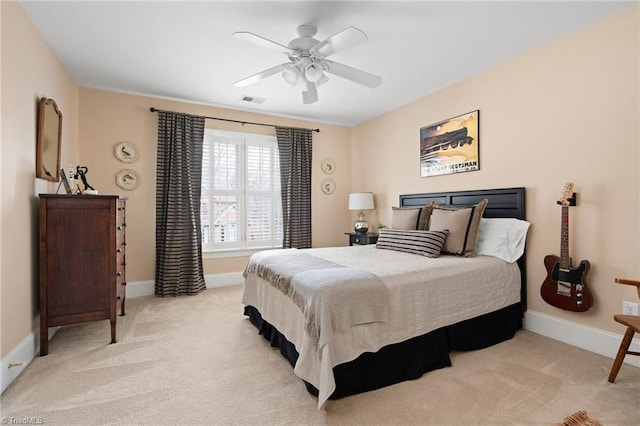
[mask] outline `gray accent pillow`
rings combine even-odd
[[[440,254],[447,238],[448,230],[437,231],[417,230],[406,230],[387,228],[381,228],[378,239],[376,244],[376,248],[393,250],[411,253],[433,258],[438,257]]]

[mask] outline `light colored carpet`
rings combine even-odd
[[[640,425],[640,369],[624,364],[614,385],[606,381],[612,360],[526,331],[519,331],[514,339],[479,351],[452,353],[452,367],[431,372],[416,380],[330,402],[327,414],[318,412],[315,398],[309,394],[286,360],[262,338],[242,314],[241,286],[207,290],[198,296],[171,298],[148,297],[128,300],[128,315],[118,318],[118,343],[110,346],[108,320],[63,327],[51,340],[49,356],[36,358],[1,397],[3,423],[15,424],[24,419],[40,420],[47,425],[149,424],[280,425],[324,424],[331,425],[390,425],[419,424],[452,425],[552,425],[578,410],[607,425]]]

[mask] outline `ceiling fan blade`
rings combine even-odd
[[[351,26],[334,35],[312,47],[311,49],[316,51],[325,56],[325,57],[354,46],[368,40],[367,36],[363,31]]]
[[[303,103],[306,104],[310,104],[314,103],[318,101],[318,96],[315,83],[311,82],[307,82],[307,91],[303,91],[302,93],[303,99]]]
[[[383,78],[369,73],[343,64],[328,60],[323,61],[327,67],[326,72],[327,72],[354,82],[371,88],[377,88],[381,83]]]
[[[235,82],[234,85],[237,87],[245,87],[284,70],[290,63],[287,62],[268,69],[248,77]]]
[[[293,50],[286,46],[276,42],[250,32],[234,32],[233,37],[253,43],[258,45],[264,47],[276,50],[282,52],[287,53],[291,53]]]

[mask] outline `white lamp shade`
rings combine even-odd
[[[373,193],[369,192],[365,192],[363,193],[351,193],[349,197],[348,210],[370,210],[374,209]]]

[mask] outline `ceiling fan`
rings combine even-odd
[[[268,77],[281,72],[284,79],[293,86],[302,90],[303,104],[310,104],[318,101],[317,87],[328,81],[327,73],[335,75],[359,84],[372,88],[378,87],[382,83],[382,78],[364,71],[327,59],[328,56],[359,44],[367,40],[366,33],[354,27],[348,27],[323,41],[313,38],[317,31],[316,27],[309,25],[300,25],[296,30],[298,37],[290,41],[287,46],[249,32],[233,32],[233,37],[254,43],[261,46],[277,50],[287,55],[289,61],[235,82],[235,86],[244,87]]]

